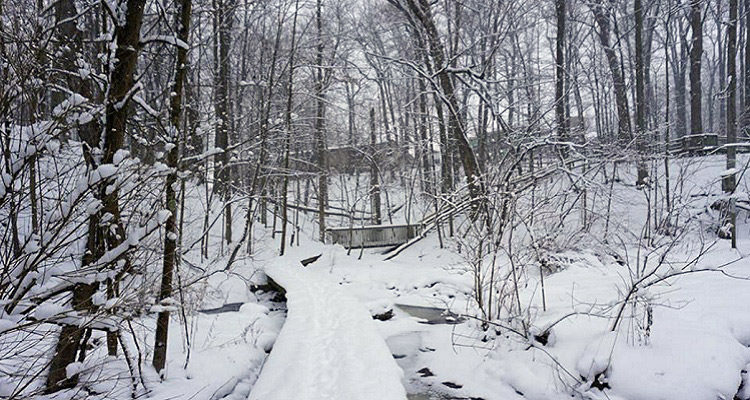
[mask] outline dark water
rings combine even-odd
[[[420,363],[419,354],[423,349],[422,344],[421,332],[408,332],[388,338],[386,342],[398,364],[405,371],[405,380],[404,385],[407,391],[407,399],[412,400],[447,400],[456,398],[443,393],[436,391],[421,381],[415,371],[425,367]]]
[[[429,390],[423,391],[425,392],[407,394],[407,399],[412,400],[453,400],[458,399],[442,393]]]
[[[466,398],[453,396],[444,391],[440,391],[430,386],[420,379],[417,371],[425,367],[420,361],[419,354],[426,351],[434,351],[423,346],[421,332],[414,331],[393,336],[387,339],[387,343],[398,364],[405,372],[407,395],[408,400],[457,400]],[[395,307],[426,324],[457,324],[466,321],[462,317],[444,309],[439,308],[396,304]]]
[[[466,319],[450,311],[442,308],[407,305],[403,304],[395,304],[396,307],[413,317],[420,319],[422,323],[431,324],[458,324],[464,322]]]
[[[234,303],[228,303],[221,306],[221,307],[208,309],[204,309],[198,310],[202,313],[207,314],[217,314],[227,312],[238,312],[244,303],[240,302]]]

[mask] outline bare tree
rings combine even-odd
[[[382,222],[381,215],[381,206],[380,189],[378,159],[376,148],[375,109],[371,107],[370,112],[370,143],[371,149],[368,155],[370,159],[370,191],[371,205],[373,224],[379,224]]]
[[[636,125],[637,129],[636,134],[636,140],[638,144],[638,149],[642,157],[645,152],[646,132],[646,114],[647,102],[645,88],[645,75],[643,39],[643,8],[641,0],[634,0],[635,28],[635,42],[636,84]],[[648,169],[643,161],[639,160],[638,165],[636,185],[641,186],[645,185],[648,177]]]
[[[694,135],[703,133],[702,120],[702,86],[701,81],[703,46],[703,0],[691,0],[690,5],[690,23],[692,34],[690,56],[690,102],[691,128],[690,133]]]
[[[166,137],[168,141],[167,164],[171,170],[167,176],[164,189],[167,209],[170,213],[165,223],[164,252],[161,282],[158,301],[162,302],[171,298],[173,290],[172,284],[174,272],[178,261],[178,237],[182,234],[178,231],[177,220],[177,192],[176,188],[179,170],[179,157],[181,142],[181,137],[179,129],[183,110],[183,96],[188,67],[188,49],[187,44],[189,40],[192,0],[180,0],[177,5],[179,10],[176,20],[177,39],[181,42],[176,47],[176,54],[173,85],[171,91],[168,132]],[[158,373],[163,373],[167,358],[167,348],[170,313],[167,304],[162,304],[166,308],[158,314],[155,337],[153,363],[154,368]]]
[[[445,57],[445,51],[432,15],[431,6],[426,0],[388,0],[405,14],[407,18],[411,20],[424,37],[429,49],[429,54],[436,70],[439,87],[442,93],[441,100],[448,108],[448,131],[457,148],[467,180],[470,193],[476,207],[478,207],[485,190],[482,175],[475,155],[468,142],[459,114],[459,105],[454,83],[449,71],[449,67]]]
[[[610,5],[603,2],[609,3],[609,0],[598,0],[589,5],[594,15],[596,23],[599,28],[598,33],[601,45],[606,57],[614,85],[618,124],[618,135],[620,140],[629,140],[632,136],[630,117],[626,86],[620,62],[614,48],[610,42]]]
[[[325,210],[328,199],[328,173],[326,155],[325,124],[325,109],[324,78],[325,72],[323,68],[323,54],[324,48],[322,26],[322,0],[317,0],[316,5],[316,29],[317,35],[316,42],[316,57],[315,88],[316,106],[315,129],[315,147],[318,164],[318,216],[319,238],[321,242],[325,241],[326,221],[325,214]]]
[[[105,123],[101,164],[114,164],[115,154],[123,147],[127,117],[127,105],[131,99],[132,93],[134,72],[136,68],[145,0],[127,0],[125,4],[125,16],[115,24],[114,35],[116,43],[115,62],[109,78],[110,86],[108,91],[105,114]],[[88,266],[93,264],[109,250],[121,252],[115,259],[124,259],[126,266],[121,268],[116,277],[107,281],[108,295],[114,296],[117,282],[127,269],[127,259],[120,246],[125,239],[125,231],[120,221],[119,194],[118,189],[108,190],[108,179],[101,183],[100,194],[103,206],[101,213],[111,216],[110,223],[102,228],[98,218],[90,218],[88,244],[97,251],[84,255],[83,265]],[[69,379],[66,373],[66,366],[75,361],[77,353],[85,351],[79,347],[85,329],[77,325],[66,325],[61,330],[51,362],[46,386],[49,391],[53,391],[76,384],[77,375]],[[80,283],[74,286],[72,303],[73,309],[83,313],[92,312],[95,308],[92,297],[98,286],[98,282]],[[111,355],[113,349],[111,334],[108,338],[108,349]]]
[[[293,81],[295,68],[294,64],[295,60],[294,56],[296,51],[295,44],[297,32],[297,18],[299,10],[299,6],[298,1],[295,1],[292,26],[288,72],[289,77],[287,87],[288,92],[286,105],[285,120],[285,128],[283,166],[285,175],[283,179],[282,190],[282,216],[281,221],[282,225],[282,229],[279,254],[284,256],[287,235],[288,215],[288,189],[290,161],[291,140],[293,129],[292,113],[293,97]]]
[[[565,114],[566,106],[564,92],[564,86],[566,77],[564,52],[565,44],[566,0],[555,0],[556,16],[556,68],[555,77],[556,81],[555,88],[555,112],[557,125],[558,136],[562,142],[568,140],[568,121]]]
[[[214,173],[214,192],[220,194],[224,203],[224,240],[228,243],[232,243],[232,207],[230,201],[231,193],[231,168],[229,164],[231,151],[229,142],[230,136],[230,112],[229,85],[231,62],[229,56],[231,44],[232,29],[234,14],[234,0],[216,0],[214,12],[214,52],[216,71],[214,86],[214,105],[216,122],[215,145],[220,151],[215,158],[216,163]]]
[[[727,125],[726,174],[722,182],[724,192],[728,194],[730,198],[727,202],[727,218],[730,225],[730,231],[732,248],[737,248],[736,234],[737,236],[735,201],[733,197],[736,187],[736,149],[733,144],[737,141],[736,94],[737,85],[736,62],[737,20],[738,22],[738,0],[729,0],[729,19],[727,29],[727,71],[728,75],[727,116],[726,127]]]

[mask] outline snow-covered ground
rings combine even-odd
[[[456,325],[427,325],[396,308],[395,317],[387,322],[376,321],[380,333],[393,347],[394,354],[408,358],[403,361],[405,385],[413,392],[432,390],[456,396],[490,399],[528,398],[533,399],[570,398],[570,392],[584,392],[591,397],[634,399],[702,399],[731,398],[739,388],[743,370],[750,361],[750,312],[746,309],[750,298],[750,284],[741,278],[750,277],[747,263],[737,263],[723,269],[724,273],[708,271],[675,278],[654,290],[653,326],[647,343],[640,343],[627,335],[627,328],[616,333],[607,332],[612,321],[602,310],[607,309],[621,296],[628,270],[617,263],[606,264],[589,255],[572,263],[566,270],[547,276],[547,312],[540,311],[532,323],[540,328],[564,315],[577,312],[556,325],[549,343],[530,348],[527,342],[502,330],[484,332],[472,320]],[[416,245],[394,261],[383,262],[378,250],[367,250],[362,260],[358,260],[339,247],[312,244],[294,250],[282,259],[302,270],[296,261],[313,253],[324,256],[308,268],[339,282],[342,289],[376,311],[395,303],[448,308],[462,314],[472,307],[465,297],[471,289],[472,275],[460,266],[461,259],[449,251],[436,248],[434,242],[426,241]],[[582,378],[603,366],[609,366],[607,377],[611,389],[591,391]],[[717,249],[708,255],[709,259],[725,260],[734,253],[729,249]],[[537,289],[529,286],[523,293],[528,295]],[[329,312],[337,313],[335,304]]]
[[[270,253],[253,261],[258,265],[285,266],[314,285],[321,279],[339,283],[342,298],[356,298],[374,314],[393,308],[393,319],[374,322],[404,371],[403,384],[412,395],[420,393],[437,398],[544,399],[579,397],[621,399],[710,399],[748,396],[741,388],[750,359],[750,312],[746,306],[750,300],[750,266],[742,251],[750,246],[746,224],[741,222],[739,252],[729,248],[729,241],[716,240],[705,232],[692,232],[669,257],[673,264],[666,272],[684,268],[697,272],[679,274],[641,289],[638,294],[641,301],[625,307],[623,322],[611,333],[612,322],[633,280],[633,268],[602,249],[595,241],[555,255],[560,261],[560,270],[545,276],[545,308],[541,303],[539,275],[528,271],[519,295],[530,323],[529,332],[541,332],[554,323],[546,344],[512,333],[512,323],[505,329],[501,320],[485,331],[480,322],[470,318],[460,324],[427,324],[392,305],[399,304],[436,307],[471,316],[478,315],[472,296],[474,274],[454,242],[448,239],[446,249],[439,248],[435,233],[390,261],[383,261],[382,249],[366,249],[359,260],[359,251],[317,243],[308,235],[303,235],[301,246],[290,247],[283,258]],[[642,201],[639,193],[623,184],[616,194],[613,209],[617,224],[640,224],[643,212],[633,207]],[[721,159],[693,166],[688,159],[677,161],[701,171],[680,189],[697,193],[706,189],[721,172]],[[299,260],[322,253],[321,259],[303,269]],[[364,357],[380,345],[379,339],[370,347],[360,343]],[[322,388],[320,380],[309,398],[334,388]],[[347,308],[342,305],[328,304],[330,314]],[[697,250],[705,252],[698,263],[690,264]],[[340,368],[345,359],[336,359],[330,368]],[[350,379],[374,380],[373,376],[364,374]],[[315,339],[307,336],[292,347]],[[702,247],[691,243],[703,240]],[[600,380],[592,389],[592,379]],[[642,321],[650,315],[651,323]]]
[[[731,250],[729,241],[716,239],[708,205],[719,196],[718,183],[724,161],[719,157],[674,160],[674,170],[682,168],[683,182],[673,182],[673,194],[681,199],[679,225],[691,224],[691,230],[675,240],[657,233],[644,243],[641,233],[646,215],[646,196],[626,183],[632,171],[622,170],[623,181],[613,184],[610,229],[619,233],[606,244],[602,237],[603,218],[599,215],[592,233],[568,237],[557,231],[546,254],[549,268],[542,270],[533,258],[513,257],[524,265],[514,265],[507,254],[500,254],[496,263],[499,277],[516,267],[520,275],[518,293],[500,314],[484,322],[476,298],[477,270],[467,249],[467,238],[445,238],[442,249],[435,231],[387,262],[382,249],[348,250],[316,241],[315,214],[301,212],[299,244],[288,247],[284,256],[278,256],[278,234],[256,222],[253,232],[254,248],[251,256],[242,251],[236,262],[226,270],[229,247],[219,245],[220,222],[212,229],[209,258],[202,260],[198,244],[189,249],[180,279],[208,275],[185,292],[187,330],[181,324],[181,313],[173,313],[166,377],[162,382],[149,366],[154,320],[147,316],[132,328],[144,344],[143,378],[151,399],[384,399],[397,398],[430,399],[471,398],[488,400],[539,399],[712,400],[750,397],[747,372],[750,362],[750,264],[744,255],[750,247],[750,232],[745,213],[740,213],[738,250]],[[193,244],[202,232],[202,187],[194,187],[189,197],[184,243]],[[462,315],[458,320],[426,321],[407,306],[431,307]],[[263,286],[266,271],[289,290],[287,304],[276,302]],[[241,232],[244,222],[242,208],[235,208],[234,231]],[[411,221],[430,207],[411,206]],[[383,322],[368,317],[389,311],[394,315]],[[299,261],[319,254],[321,258],[304,268]],[[392,187],[391,200],[408,198]],[[394,223],[406,221],[403,211],[393,216]],[[342,218],[330,218],[331,225],[345,225]],[[127,369],[116,370],[127,385]],[[631,293],[633,283],[645,278],[638,290]],[[612,330],[618,313],[622,321]],[[516,256],[525,249],[508,252]]]

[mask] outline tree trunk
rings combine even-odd
[[[229,103],[229,90],[230,68],[229,52],[231,44],[232,14],[234,5],[231,0],[217,0],[215,14],[215,33],[218,37],[215,52],[216,80],[215,78],[214,109],[217,122],[215,129],[215,146],[222,151],[215,156],[214,177],[214,193],[220,194],[224,203],[224,240],[229,244],[232,240],[232,209],[229,200],[231,196],[231,169],[229,163],[230,158],[229,139],[229,114],[230,110]]]
[[[349,146],[354,146],[356,142],[355,131],[355,102],[353,84],[351,81],[346,81],[345,84],[347,104],[347,113],[348,119],[347,123],[348,131],[348,136],[347,141]]]
[[[670,142],[670,93],[669,70],[670,57],[669,54],[669,42],[671,37],[670,30],[670,24],[671,14],[669,14],[665,23],[665,43],[664,47],[665,59],[665,115],[664,119],[665,123],[664,140],[664,158],[665,180],[665,190],[666,212],[668,217],[671,213],[671,197],[670,174],[670,162],[669,160],[670,150],[669,146]]]
[[[374,224],[381,224],[382,220],[381,209],[380,188],[379,177],[379,171],[377,159],[376,144],[375,111],[373,107],[370,110],[370,149],[369,153],[370,157],[370,189],[371,209],[373,221]]]
[[[159,297],[159,302],[172,297],[172,281],[178,258],[177,240],[180,235],[176,222],[177,210],[177,203],[176,186],[178,178],[179,157],[181,142],[178,129],[182,112],[183,92],[187,73],[188,49],[177,45],[173,84],[170,101],[168,141],[171,147],[168,151],[166,161],[170,171],[166,178],[165,189],[166,205],[170,215],[165,222],[165,231],[163,265]],[[168,332],[170,313],[167,309],[158,313],[155,337],[153,363],[154,368],[163,378],[167,352]],[[178,4],[179,11],[176,30],[178,34],[178,39],[185,43],[189,41],[191,9],[192,4],[191,0],[180,0]]]
[[[557,124],[557,132],[559,140],[563,142],[568,141],[568,123],[565,113],[566,108],[564,88],[565,78],[565,59],[564,55],[565,41],[565,27],[566,11],[565,0],[555,0],[556,16],[556,72],[555,76],[556,80],[555,93],[555,112]],[[567,157],[567,147],[564,145],[561,149],[563,157]]]
[[[419,95],[419,127],[421,148],[423,176],[424,176],[425,184],[424,189],[425,193],[433,193],[433,182],[430,167],[430,158],[432,151],[432,143],[428,139],[428,134],[427,101],[426,86],[423,79],[418,79]]]
[[[646,150],[646,105],[644,64],[643,43],[643,9],[641,0],[634,0],[635,26],[635,41],[636,83],[636,139],[639,155],[639,159],[637,163],[637,178],[636,185],[640,187],[647,183],[648,174],[648,170],[643,160]]]
[[[630,140],[632,136],[626,86],[623,75],[617,55],[610,43],[610,34],[609,5],[605,6],[600,0],[595,3],[591,4],[590,7],[595,17],[596,23],[599,27],[599,37],[604,52],[607,59],[614,86],[616,104],[617,108],[618,126],[618,138],[622,141]]]
[[[645,111],[646,125],[648,129],[652,129],[659,124],[658,117],[659,119],[658,108],[655,96],[656,85],[651,78],[651,64],[653,56],[653,43],[654,33],[657,29],[658,15],[660,8],[660,3],[650,7],[647,5],[644,9],[645,14],[644,29],[642,33],[643,43],[643,53],[644,79],[646,94]],[[648,136],[656,140],[656,133],[652,136]],[[664,69],[667,73],[669,69]]]
[[[733,170],[736,166],[736,149],[732,145],[736,140],[737,123],[736,118],[736,53],[738,0],[729,0],[729,15],[727,47],[727,61],[728,83],[727,106],[727,139],[726,166],[727,170]],[[731,234],[732,248],[736,248],[736,217],[734,201],[731,197],[728,203],[728,223],[731,224]],[[731,196],[734,193],[736,184],[736,174],[733,172],[726,175],[723,181],[724,191]]]
[[[78,375],[67,378],[66,367],[77,360],[77,356],[83,336],[85,328],[77,325],[64,325],[61,330],[50,365],[50,369],[47,377],[46,388],[46,392],[53,392],[58,390],[75,386],[78,380]],[[76,284],[73,290],[72,305],[73,310],[80,312],[92,312],[95,308],[92,302],[92,297],[96,290],[98,285],[92,284]],[[97,229],[97,227],[89,225],[89,229]]]
[[[324,243],[325,239],[326,224],[325,207],[327,202],[328,192],[327,178],[328,178],[325,135],[325,110],[324,85],[323,78],[324,74],[323,67],[323,53],[324,47],[322,33],[321,0],[317,0],[316,7],[316,23],[317,33],[316,56],[316,64],[317,68],[316,73],[315,90],[316,100],[315,139],[315,146],[318,164],[318,212],[319,240]]]
[[[292,122],[293,90],[293,80],[295,67],[294,62],[296,33],[298,9],[298,2],[295,2],[295,8],[293,20],[291,41],[290,46],[289,71],[288,88],[285,119],[286,130],[284,140],[284,150],[283,167],[285,175],[283,179],[282,188],[282,219],[281,217],[282,228],[279,254],[284,255],[285,251],[288,221],[288,189],[290,162],[290,155],[291,139],[293,127]]]
[[[105,115],[104,146],[101,164],[113,164],[115,153],[123,147],[130,92],[133,86],[133,78],[139,50],[140,31],[145,0],[127,0],[124,23],[115,26],[114,36],[116,40],[115,61],[110,76]],[[89,265],[107,251],[120,245],[125,238],[125,232],[120,220],[119,191],[112,183],[112,178],[101,181],[97,195],[102,199],[103,208],[99,214],[111,216],[109,226],[99,227],[98,219],[91,218],[89,224],[89,249],[92,245],[97,250],[93,254],[88,252],[84,256],[83,265]],[[67,386],[76,385],[77,375],[67,380],[66,366],[75,361],[76,347],[81,339],[84,326],[66,326],[61,331],[55,351],[50,362],[50,371],[47,378],[46,387],[47,391],[55,391]],[[85,313],[94,311],[94,305],[91,299],[97,288],[97,283],[90,284],[77,284],[73,291],[72,305],[74,310]],[[125,257],[125,265],[118,275],[127,270],[128,263]],[[107,190],[113,185],[115,190]]]
[[[675,71],[674,83],[675,91],[675,114],[676,118],[675,125],[675,129],[678,137],[684,136],[687,132],[687,122],[688,110],[686,106],[687,93],[686,92],[686,69],[684,66],[684,61],[673,60],[673,64],[683,64],[681,65],[677,65]]]
[[[691,135],[703,134],[702,121],[702,101],[701,68],[703,48],[702,17],[702,12],[703,0],[691,0],[690,7],[690,18],[692,34],[692,41],[690,55],[690,93]]]
[[[434,23],[428,0],[406,0],[409,8],[419,21],[425,33],[430,55],[433,61],[435,70],[438,71],[438,80],[443,96],[442,100],[448,108],[448,131],[458,151],[464,171],[475,211],[483,203],[482,199],[485,191],[482,174],[473,151],[469,144],[458,114],[459,108],[458,100],[456,96],[454,84],[449,73],[446,69],[445,53],[437,28]]]

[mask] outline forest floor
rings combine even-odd
[[[526,337],[512,321],[492,320],[488,325],[470,317],[481,315],[474,300],[475,271],[467,254],[451,239],[441,248],[434,232],[392,260],[383,262],[383,249],[348,250],[339,245],[323,245],[314,239],[313,216],[304,214],[299,246],[290,246],[284,256],[277,256],[278,238],[271,238],[271,231],[260,226],[254,231],[258,245],[252,257],[242,258],[226,272],[223,257],[210,264],[194,262],[214,271],[196,299],[204,310],[228,304],[241,303],[237,311],[195,314],[189,317],[190,361],[185,369],[186,332],[176,326],[170,332],[168,380],[152,386],[151,397],[159,399],[184,398],[207,399],[284,398],[280,382],[295,375],[295,368],[315,364],[320,370],[305,374],[307,381],[287,382],[289,388],[308,388],[293,397],[301,400],[371,398],[345,391],[357,385],[371,391],[372,398],[403,398],[403,387],[412,399],[568,399],[572,397],[595,399],[690,399],[701,400],[749,398],[750,326],[750,261],[744,256],[750,248],[747,215],[740,214],[738,250],[731,249],[728,240],[715,240],[711,232],[696,230],[671,249],[669,266],[655,274],[656,282],[640,289],[622,311],[626,317],[613,332],[611,327],[636,276],[638,261],[645,257],[629,244],[623,244],[627,262],[592,243],[580,243],[552,254],[556,268],[541,275],[533,268],[525,268],[517,302],[526,323]],[[320,323],[301,315],[302,325],[285,327],[285,305],[272,301],[272,294],[249,290],[265,280],[264,269],[299,272],[290,284],[298,289],[308,283],[311,291],[304,295],[303,313],[315,307],[317,315],[328,316]],[[643,218],[641,194],[622,183],[612,211],[619,224]],[[695,167],[703,172],[685,186],[699,193],[721,173],[721,159],[709,164]],[[375,362],[382,370],[351,369],[346,376],[331,377],[326,368],[337,369],[358,358]],[[334,318],[330,315],[350,315],[352,309],[367,309],[373,316],[392,309],[393,317],[385,321]],[[442,321],[421,317],[409,305],[443,309],[461,317]],[[321,254],[319,260],[303,268],[299,260]],[[377,386],[399,375],[402,385]],[[382,360],[384,341],[395,360]],[[295,354],[315,355],[319,360],[295,360]],[[280,389],[276,397],[266,397],[276,384]],[[270,384],[255,381],[268,372]],[[340,321],[339,327],[327,326],[325,321]],[[351,381],[345,386],[333,378]],[[694,263],[697,250],[703,255]]]

